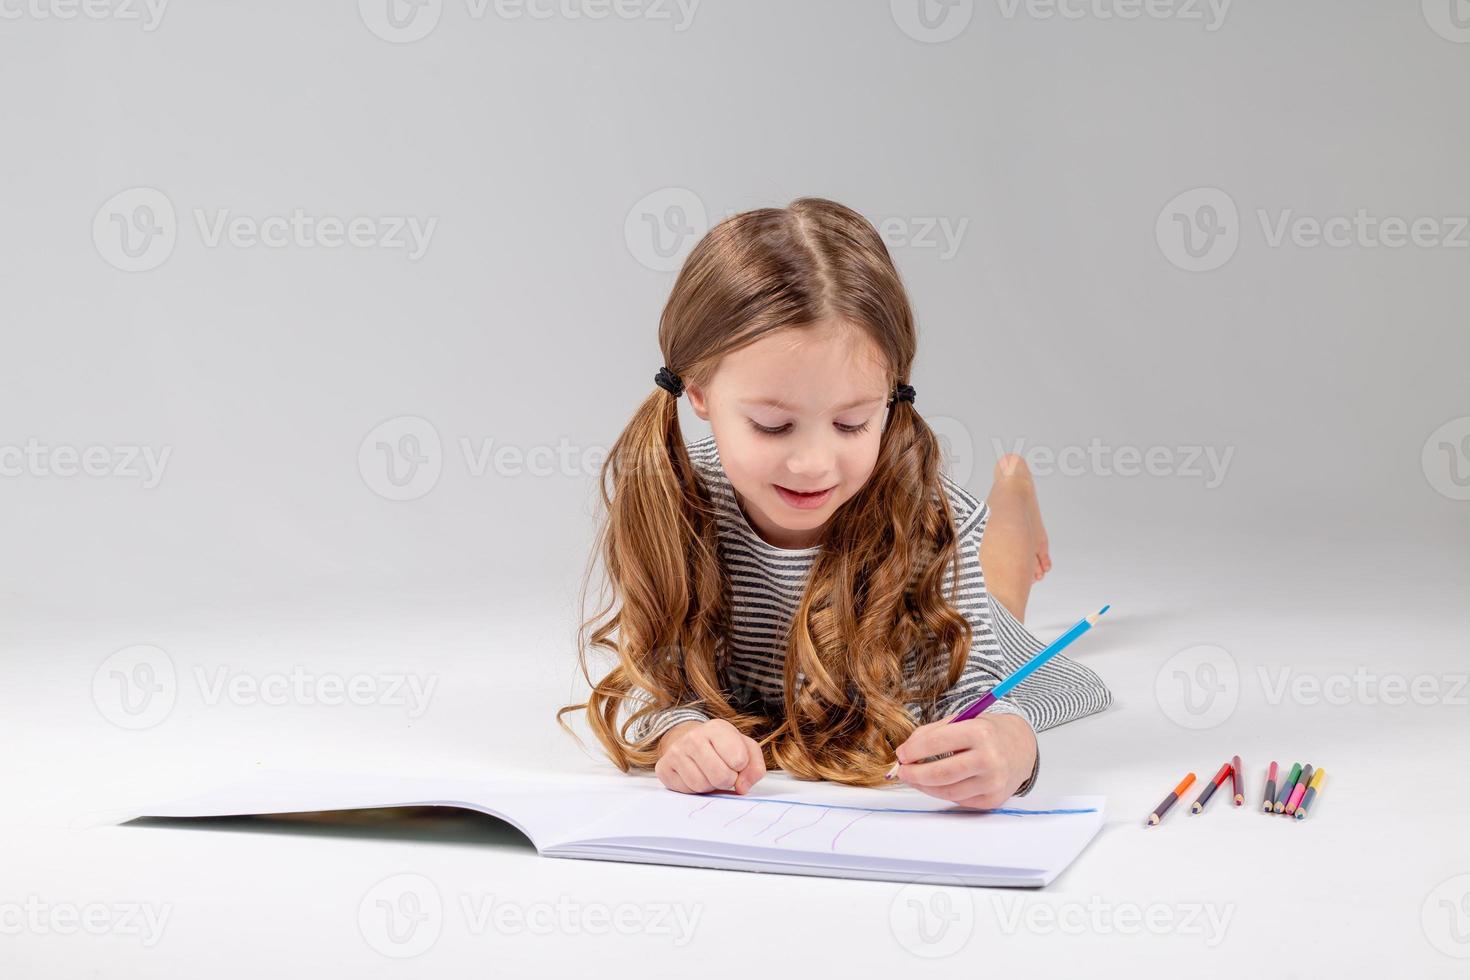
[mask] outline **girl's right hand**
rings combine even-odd
[[[659,743],[659,757],[654,770],[665,787],[678,792],[697,794],[722,790],[744,794],[766,774],[762,752],[756,741],[743,734],[729,722],[722,719],[711,719],[706,721],[687,721],[675,726],[662,736]]]

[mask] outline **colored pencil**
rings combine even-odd
[[[1231,771],[1231,762],[1225,762],[1212,781],[1206,785],[1201,793],[1191,807],[1191,814],[1201,813],[1205,805]]]
[[[1284,811],[1286,815],[1291,816],[1295,814],[1296,810],[1306,791],[1313,773],[1313,767],[1309,764],[1304,767],[1297,785],[1288,801],[1287,805]]]
[[[1147,818],[1146,826],[1153,826],[1158,824],[1164,815],[1181,795],[1196,780],[1196,774],[1190,771],[1174,789]]]
[[[1081,620],[989,691],[949,720],[951,724],[975,718],[1024,680],[1033,672],[1088,630],[1097,622],[1098,618],[1110,609],[1110,604],[1105,606],[1096,613]],[[885,780],[894,780],[897,776],[900,764],[897,760],[885,776]]]
[[[1244,805],[1244,781],[1241,769],[1242,763],[1239,755],[1234,755],[1232,765],[1232,786],[1234,798],[1234,805],[1238,807]]]
[[[1271,761],[1269,768],[1268,777],[1266,785],[1263,806],[1263,811],[1269,813],[1273,812],[1278,771],[1278,765],[1276,761]]]
[[[1279,792],[1273,807],[1274,812],[1278,814],[1282,813],[1290,795],[1293,790],[1301,772],[1301,763],[1294,763],[1286,779],[1281,782],[1278,787]]]
[[[1298,805],[1295,814],[1295,819],[1302,820],[1307,817],[1308,807],[1313,805],[1318,794],[1325,777],[1325,770],[1318,768],[1315,773],[1311,783],[1301,801]]]

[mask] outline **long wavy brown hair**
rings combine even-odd
[[[559,709],[558,724],[567,712],[586,709],[590,726],[619,770],[651,767],[658,761],[656,740],[638,737],[643,723],[658,710],[687,705],[728,722],[760,744],[768,766],[801,778],[876,786],[916,724],[904,705],[919,702],[921,720],[930,720],[938,696],[959,679],[971,644],[971,625],[943,595],[946,565],[958,576],[958,552],[951,511],[940,483],[941,446],[910,401],[893,400],[871,477],[828,521],[786,644],[783,715],[773,718],[727,681],[721,668],[731,620],[730,590],[718,547],[714,501],[686,452],[675,396],[653,386],[611,448],[598,476],[603,512],[580,598],[584,613],[594,564],[600,556],[606,572],[605,604],[578,629],[580,671],[592,689],[587,701]],[[707,385],[722,357],[776,330],[800,329],[833,318],[864,330],[884,353],[892,384],[908,378],[917,345],[913,315],[899,275],[875,227],[858,213],[831,200],[801,197],[784,208],[762,208],[732,215],[711,228],[687,256],[662,314],[658,334],[664,364],[687,383]],[[611,669],[594,682],[589,668],[589,646],[614,655]]]

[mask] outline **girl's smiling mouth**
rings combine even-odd
[[[812,493],[802,493],[794,491],[780,485],[773,485],[784,502],[793,507],[800,509],[814,509],[820,507],[826,503],[835,487],[831,487]]]

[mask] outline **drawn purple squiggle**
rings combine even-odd
[[[751,805],[747,810],[743,811],[735,817],[725,823],[724,826],[728,827],[729,826],[754,810],[762,804],[756,803]]]
[[[817,819],[809,824],[800,826],[786,832],[775,838],[773,842],[779,843],[784,837],[803,829],[807,829],[817,824],[826,816],[828,811],[824,811]]]
[[[759,836],[781,821],[787,813],[791,812],[794,806],[788,805],[777,818],[757,832],[754,836]]]
[[[838,839],[849,828],[859,821],[871,815],[871,812],[864,813],[855,818],[846,825],[833,837],[830,848],[833,852]]]

